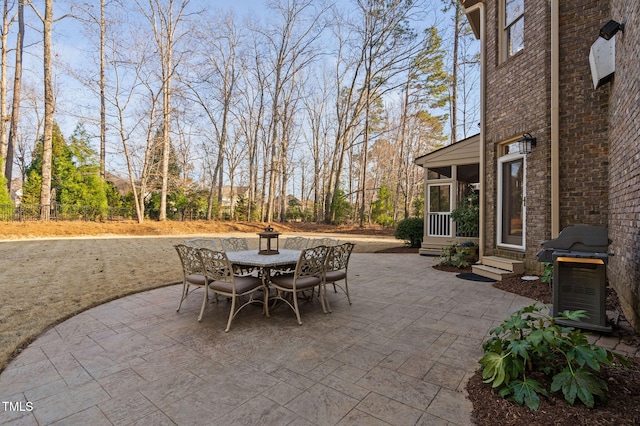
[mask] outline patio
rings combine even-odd
[[[323,314],[319,301],[301,303],[303,325],[299,327],[292,312],[282,307],[273,311],[270,318],[262,317],[260,304],[246,309],[237,316],[229,333],[223,333],[229,308],[225,302],[208,305],[202,323],[197,323],[201,297],[189,297],[176,314],[181,285],[175,285],[130,296],[93,308],[64,322],[43,334],[19,355],[0,376],[0,401],[31,402],[33,409],[0,412],[0,423],[39,424],[189,424],[350,425],[354,424],[433,425],[470,425],[471,404],[465,397],[466,380],[478,367],[482,343],[489,329],[532,300],[495,289],[489,284],[460,280],[453,274],[432,269],[433,258],[416,255],[353,253],[350,264],[349,284],[353,305],[349,306],[343,293],[329,293],[333,314]]]

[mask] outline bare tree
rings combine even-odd
[[[2,25],[0,29],[0,117],[0,160],[6,160],[7,152],[6,124],[7,116],[7,61],[9,49],[8,44],[8,39],[9,31],[14,19],[10,16],[12,13],[8,0],[3,0]],[[6,170],[0,170],[4,174]],[[1,162],[5,165],[6,161]],[[10,186],[10,178],[8,183]]]
[[[218,19],[206,22],[202,30],[197,32],[197,36],[203,49],[199,52],[202,57],[194,66],[193,76],[187,84],[196,102],[201,106],[214,129],[217,149],[216,161],[214,162],[213,175],[209,195],[207,213],[207,220],[211,219],[213,203],[215,199],[220,205],[222,198],[224,160],[229,138],[228,131],[233,99],[236,95],[236,87],[240,72],[238,53],[242,38],[232,14],[228,14]]]
[[[4,159],[5,175],[9,189],[11,186],[15,148],[17,144],[19,119],[19,113],[21,98],[22,66],[22,58],[24,47],[24,35],[25,31],[24,16],[24,0],[19,0],[18,9],[18,31],[16,39],[15,60],[12,108],[11,113],[9,135],[6,146],[6,154],[2,158]],[[4,135],[0,134],[1,141],[4,141]],[[2,126],[2,133],[5,127],[3,122]],[[4,118],[4,111],[0,115]],[[5,96],[0,96],[3,100]],[[4,99],[2,103],[4,109]]]
[[[52,77],[53,72],[52,65],[51,33],[53,20],[53,0],[45,0],[45,5],[44,16],[40,14],[33,4],[29,3],[31,7],[43,23],[43,64],[44,86],[44,113],[43,146],[40,201],[40,220],[49,220],[51,203],[52,154],[52,143],[55,105]]]
[[[175,60],[174,55],[176,47],[186,32],[179,33],[178,31],[182,22],[185,18],[185,11],[191,0],[183,0],[177,7],[177,11],[173,12],[178,2],[174,0],[148,0],[147,4],[143,5],[140,0],[136,0],[136,4],[151,26],[158,51],[160,61],[162,93],[162,151],[161,174],[161,194],[159,220],[167,220],[167,202],[169,171],[169,160],[171,140],[171,109],[172,81],[178,61]]]
[[[322,6],[319,11],[312,7],[319,2],[310,0],[291,0],[285,5],[283,1],[276,2],[273,6],[279,14],[278,21],[274,21],[270,27],[263,32],[270,52],[269,57],[272,74],[270,134],[268,158],[266,160],[269,165],[269,174],[268,193],[266,203],[266,211],[264,219],[268,221],[274,217],[275,205],[276,184],[278,175],[284,172],[287,157],[288,141],[284,132],[288,124],[288,117],[292,117],[292,112],[284,109],[293,106],[287,99],[293,99],[293,93],[296,89],[296,76],[316,59],[318,52],[313,47],[325,28],[320,20],[327,8]]]

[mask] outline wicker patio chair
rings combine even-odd
[[[183,285],[181,297],[179,305],[176,311],[179,312],[183,301],[194,291],[198,288],[204,289],[203,299],[198,321],[202,320],[203,315],[208,299],[208,291],[207,280],[204,271],[204,267],[199,252],[200,249],[182,244],[174,246],[181,260],[183,272]],[[191,286],[196,288],[190,290]]]
[[[238,276],[233,273],[233,268],[227,257],[226,253],[219,251],[215,251],[204,248],[200,250],[200,256],[204,267],[208,285],[208,289],[217,294],[227,297],[231,302],[230,311],[226,327],[225,332],[229,331],[232,321],[242,308],[250,304],[257,302],[262,303],[267,314],[267,299],[268,293],[265,288],[262,279],[251,276]],[[264,300],[254,299],[254,293],[259,290],[263,290],[263,294]],[[250,296],[243,304],[240,299],[244,296]]]
[[[324,290],[322,286],[326,259],[329,249],[327,246],[318,246],[311,248],[302,250],[293,274],[277,275],[271,277],[270,286],[276,289],[276,296],[272,299],[282,301],[290,307],[295,313],[299,325],[302,324],[298,302],[298,293],[307,290],[312,290],[318,287],[319,291],[320,299],[324,313],[327,313],[325,302]],[[291,295],[292,302],[288,299],[287,295]]]

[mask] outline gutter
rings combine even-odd
[[[560,141],[559,130],[560,126],[559,119],[559,57],[560,41],[559,27],[560,13],[559,8],[560,0],[551,0],[551,115],[550,119],[551,123],[550,159],[551,175],[551,238],[557,238],[560,231],[560,158],[559,149]]]
[[[480,43],[481,47],[480,58],[481,63],[480,74],[480,133],[479,137],[480,141],[479,173],[480,173],[479,179],[481,188],[479,192],[479,203],[480,207],[479,216],[479,258],[482,259],[484,251],[485,234],[486,198],[485,146],[485,139],[486,125],[485,114],[486,72],[486,57],[485,52],[486,48],[485,44],[486,38],[485,9],[483,1],[479,2],[467,8],[463,7],[463,11],[468,17],[472,13],[479,12],[480,16],[479,20],[480,28]]]

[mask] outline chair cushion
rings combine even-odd
[[[235,285],[235,289],[237,294],[242,294],[261,286],[262,282],[260,278],[249,276],[235,276],[234,279]],[[233,289],[231,282],[221,281],[214,281],[209,284],[209,286],[212,290],[226,293],[231,294]]]
[[[326,272],[326,274],[325,278],[327,282],[332,282],[339,281],[345,278],[346,276],[346,271],[344,270],[340,270],[336,271],[330,271]]]
[[[185,277],[186,281],[191,284],[195,285],[204,286],[206,283],[205,277],[203,275],[199,274],[190,274],[186,276]]]
[[[322,282],[320,277],[313,276],[304,276],[298,278],[296,282],[296,289],[304,289],[316,286]],[[277,285],[284,288],[293,289],[294,279],[294,275],[277,275],[272,277],[271,281]]]

